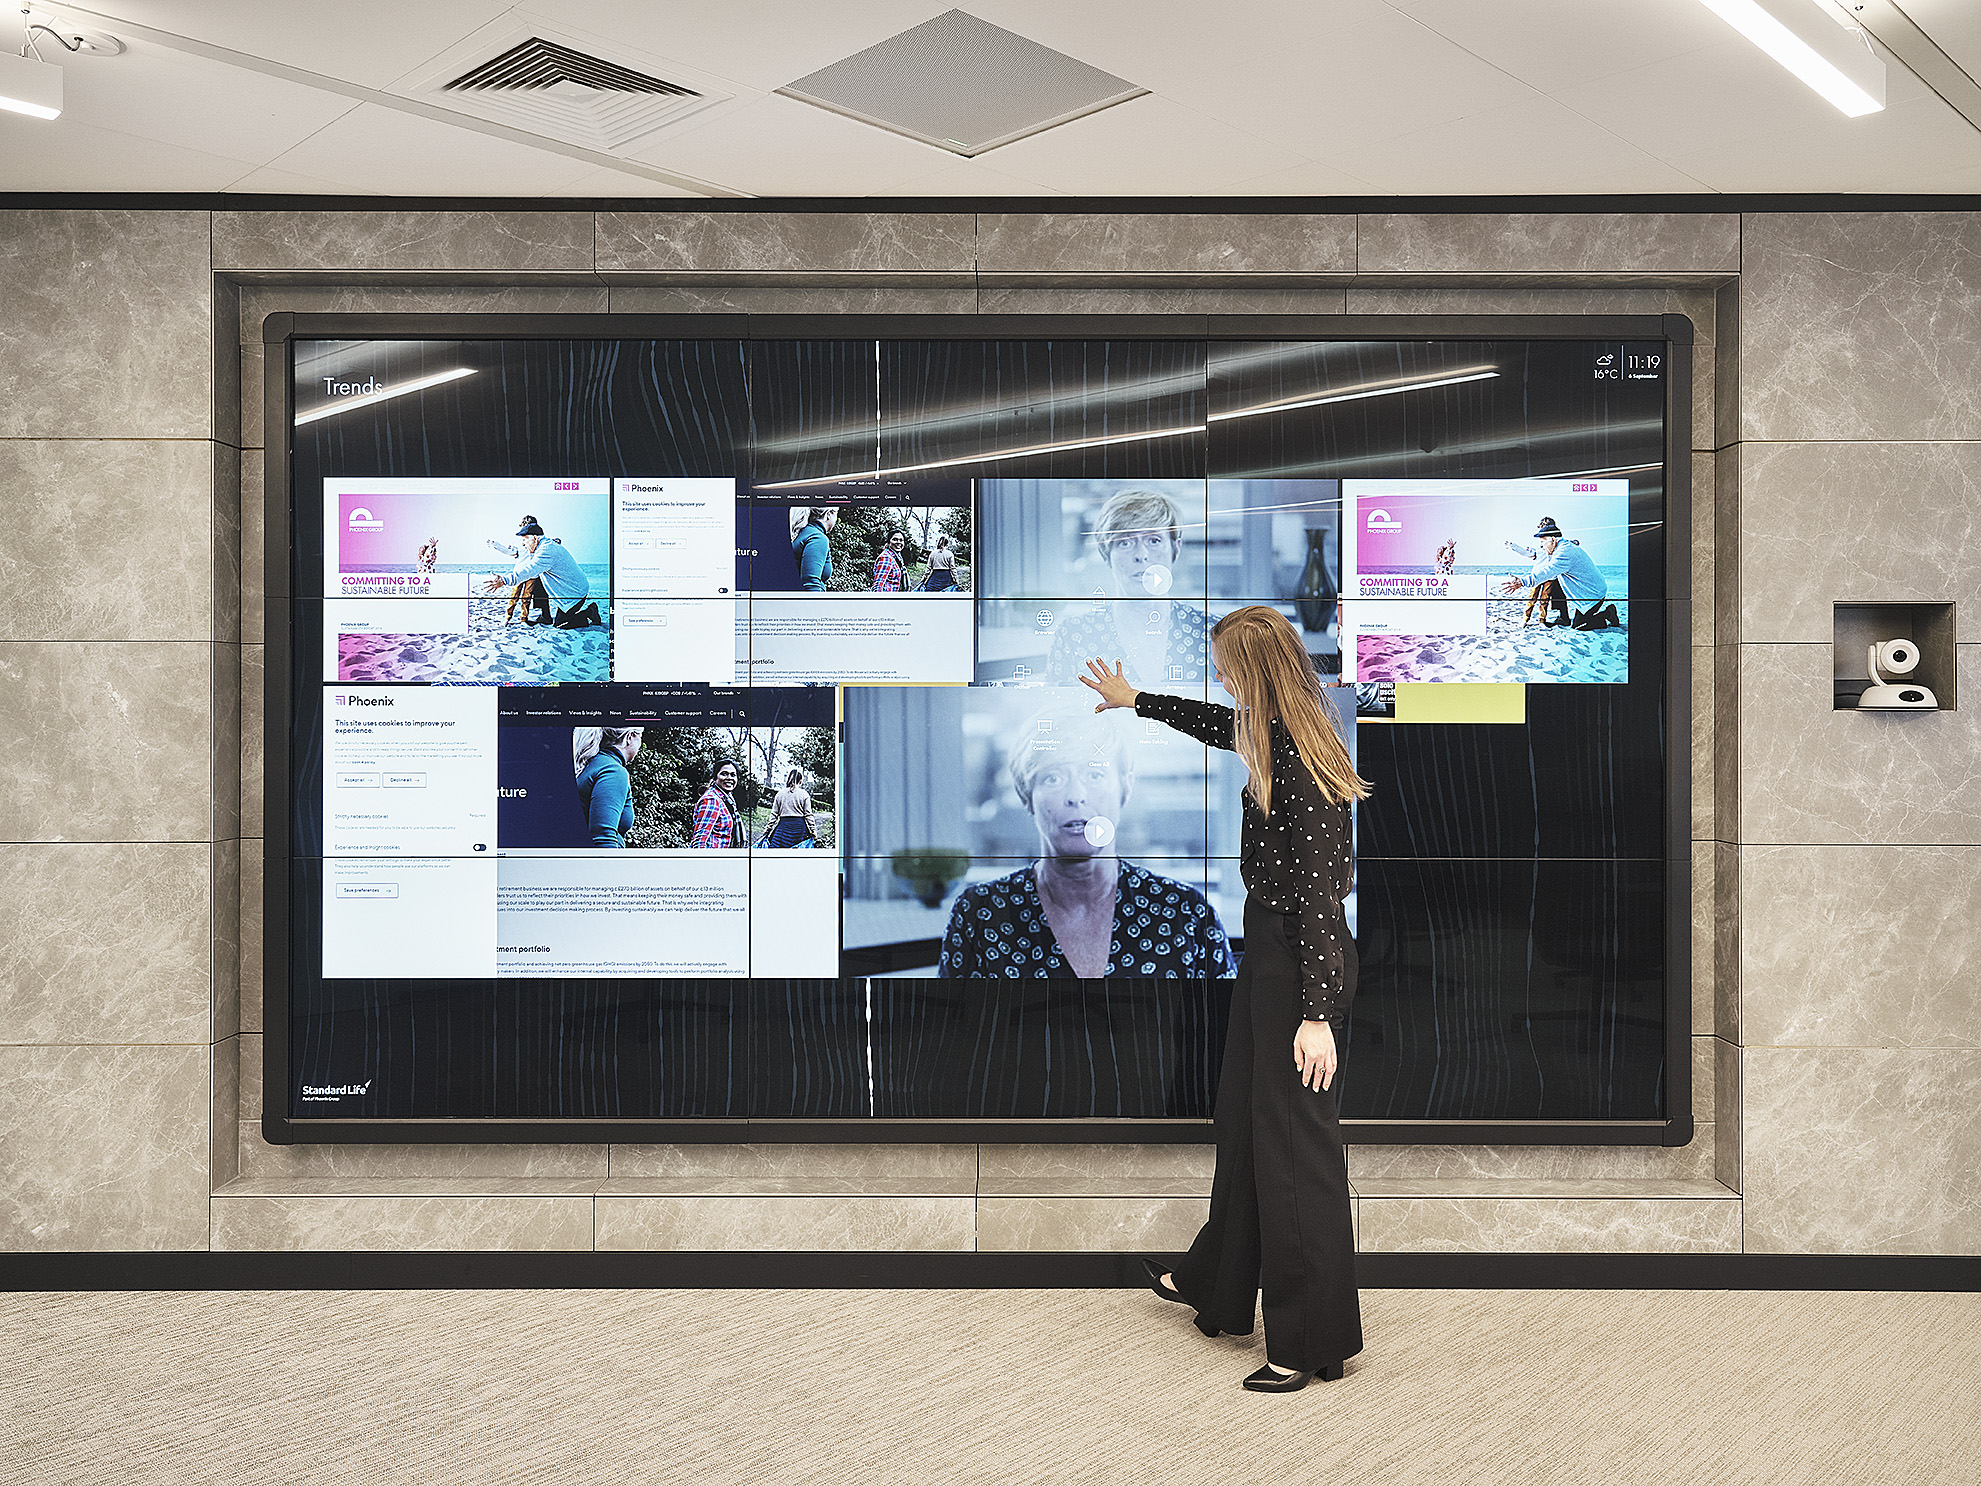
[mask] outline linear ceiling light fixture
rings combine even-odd
[[[63,112],[64,76],[60,67],[41,59],[36,33],[52,40],[70,54],[114,57],[125,50],[124,42],[107,34],[82,31],[50,24],[55,19],[24,5],[19,10],[25,34],[19,56],[0,53],[0,109],[44,120],[55,120]]]
[[[1884,109],[1886,67],[1872,48],[1867,32],[1825,0],[1700,0],[1709,9],[1848,117],[1861,117]]]
[[[293,425],[298,426],[421,391],[475,374],[474,368],[455,368],[367,393],[349,397],[295,416]]]

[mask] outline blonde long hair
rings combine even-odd
[[[1329,800],[1344,803],[1368,797],[1371,786],[1357,774],[1302,641],[1285,617],[1273,607],[1255,605],[1234,611],[1218,621],[1211,631],[1212,656],[1220,672],[1229,677],[1240,706],[1237,711],[1236,750],[1248,768],[1248,788],[1262,813],[1270,815],[1272,791],[1271,723],[1283,722],[1302,761]]]

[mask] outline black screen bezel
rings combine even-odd
[[[265,567],[263,1088],[289,1088],[289,744],[292,379],[291,341],[382,338],[441,340],[580,339],[769,340],[1170,340],[1233,341],[1616,340],[1663,341],[1667,348],[1665,440],[1665,973],[1667,1119],[1622,1121],[1342,1120],[1350,1143],[1379,1144],[1684,1146],[1692,1140],[1691,748],[1692,630],[1691,436],[1693,324],[1683,315],[1140,315],[1136,316],[770,315],[719,313],[696,315],[307,314],[275,312],[263,324]],[[580,1143],[1211,1143],[1213,1126],[1205,1119],[500,1119],[291,1119],[284,1110],[263,1110],[261,1136],[271,1144]]]

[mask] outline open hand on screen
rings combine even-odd
[[[1134,708],[1140,692],[1126,681],[1122,673],[1122,662],[1116,661],[1111,671],[1103,659],[1097,657],[1087,661],[1088,673],[1077,677],[1081,683],[1100,694],[1102,699],[1095,707],[1096,713],[1115,708]]]

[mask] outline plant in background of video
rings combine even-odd
[[[969,855],[958,851],[922,848],[901,850],[892,854],[891,864],[894,875],[906,881],[914,895],[928,908],[939,907],[950,886],[964,876],[969,866]]]

